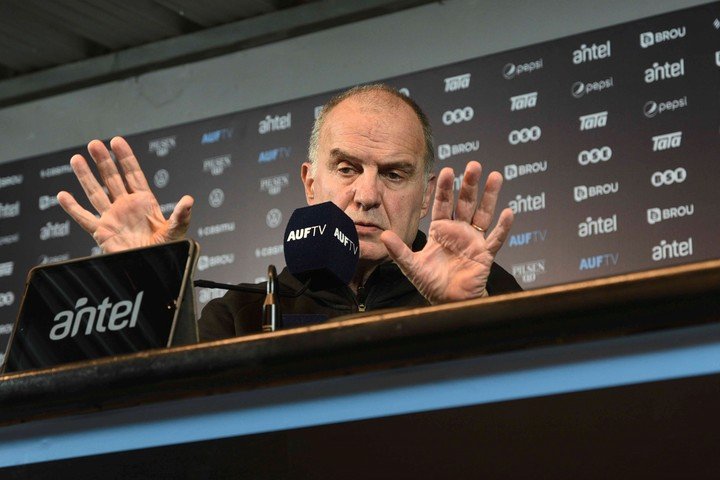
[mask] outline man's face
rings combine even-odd
[[[385,93],[376,93],[390,98],[390,106],[367,105],[361,97],[352,97],[343,101],[328,113],[319,136],[316,172],[312,175],[310,163],[303,164],[302,173],[307,201],[311,205],[331,200],[353,219],[359,235],[361,262],[379,263],[389,258],[386,248],[379,238],[383,230],[393,230],[408,246],[413,242],[420,220],[427,212],[434,179],[426,184],[423,167],[424,141],[421,124],[412,109],[403,102]]]

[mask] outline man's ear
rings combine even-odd
[[[310,205],[314,204],[314,191],[313,189],[314,179],[311,174],[312,165],[308,162],[304,162],[301,167],[301,177],[304,187],[305,194],[306,198],[306,202]]]
[[[436,175],[432,175],[428,181],[424,192],[423,197],[421,212],[421,218],[423,218],[428,212],[431,203],[432,197],[436,183],[437,178]]]

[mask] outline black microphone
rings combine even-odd
[[[321,289],[350,283],[355,273],[359,259],[359,243],[357,231],[353,221],[341,209],[331,202],[326,202],[320,204],[296,209],[289,220],[285,233],[284,244],[284,253],[287,267],[290,272],[302,281],[310,281],[310,288]]]

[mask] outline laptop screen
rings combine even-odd
[[[5,371],[9,372],[54,366],[66,363],[169,346],[173,335],[185,286],[191,281],[190,275],[197,251],[194,241],[186,240],[162,245],[36,267],[30,271],[22,304],[14,327],[6,357]]]

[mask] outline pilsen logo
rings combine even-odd
[[[266,192],[271,195],[276,195],[281,193],[282,189],[289,185],[289,174],[286,173],[270,177],[260,178],[260,191]]]
[[[176,136],[172,136],[151,140],[148,145],[148,152],[153,153],[158,157],[163,157],[168,155],[172,149],[176,148]]]
[[[76,336],[82,331],[84,335],[89,336],[95,332],[102,333],[109,331],[115,331],[136,327],[139,312],[145,291],[140,291],[134,300],[125,300],[112,304],[107,296],[98,306],[88,305],[88,297],[78,299],[73,310],[66,310],[59,313],[52,319],[55,323],[49,334],[49,338],[54,341]],[[84,329],[79,328],[84,324]]]
[[[232,155],[228,154],[203,160],[203,172],[209,173],[213,176],[218,176],[223,174],[225,169],[230,167],[232,164],[231,160],[231,156]]]
[[[546,273],[546,266],[545,259],[538,259],[522,263],[511,265],[512,275],[524,283],[532,283],[536,281],[537,277]]]

